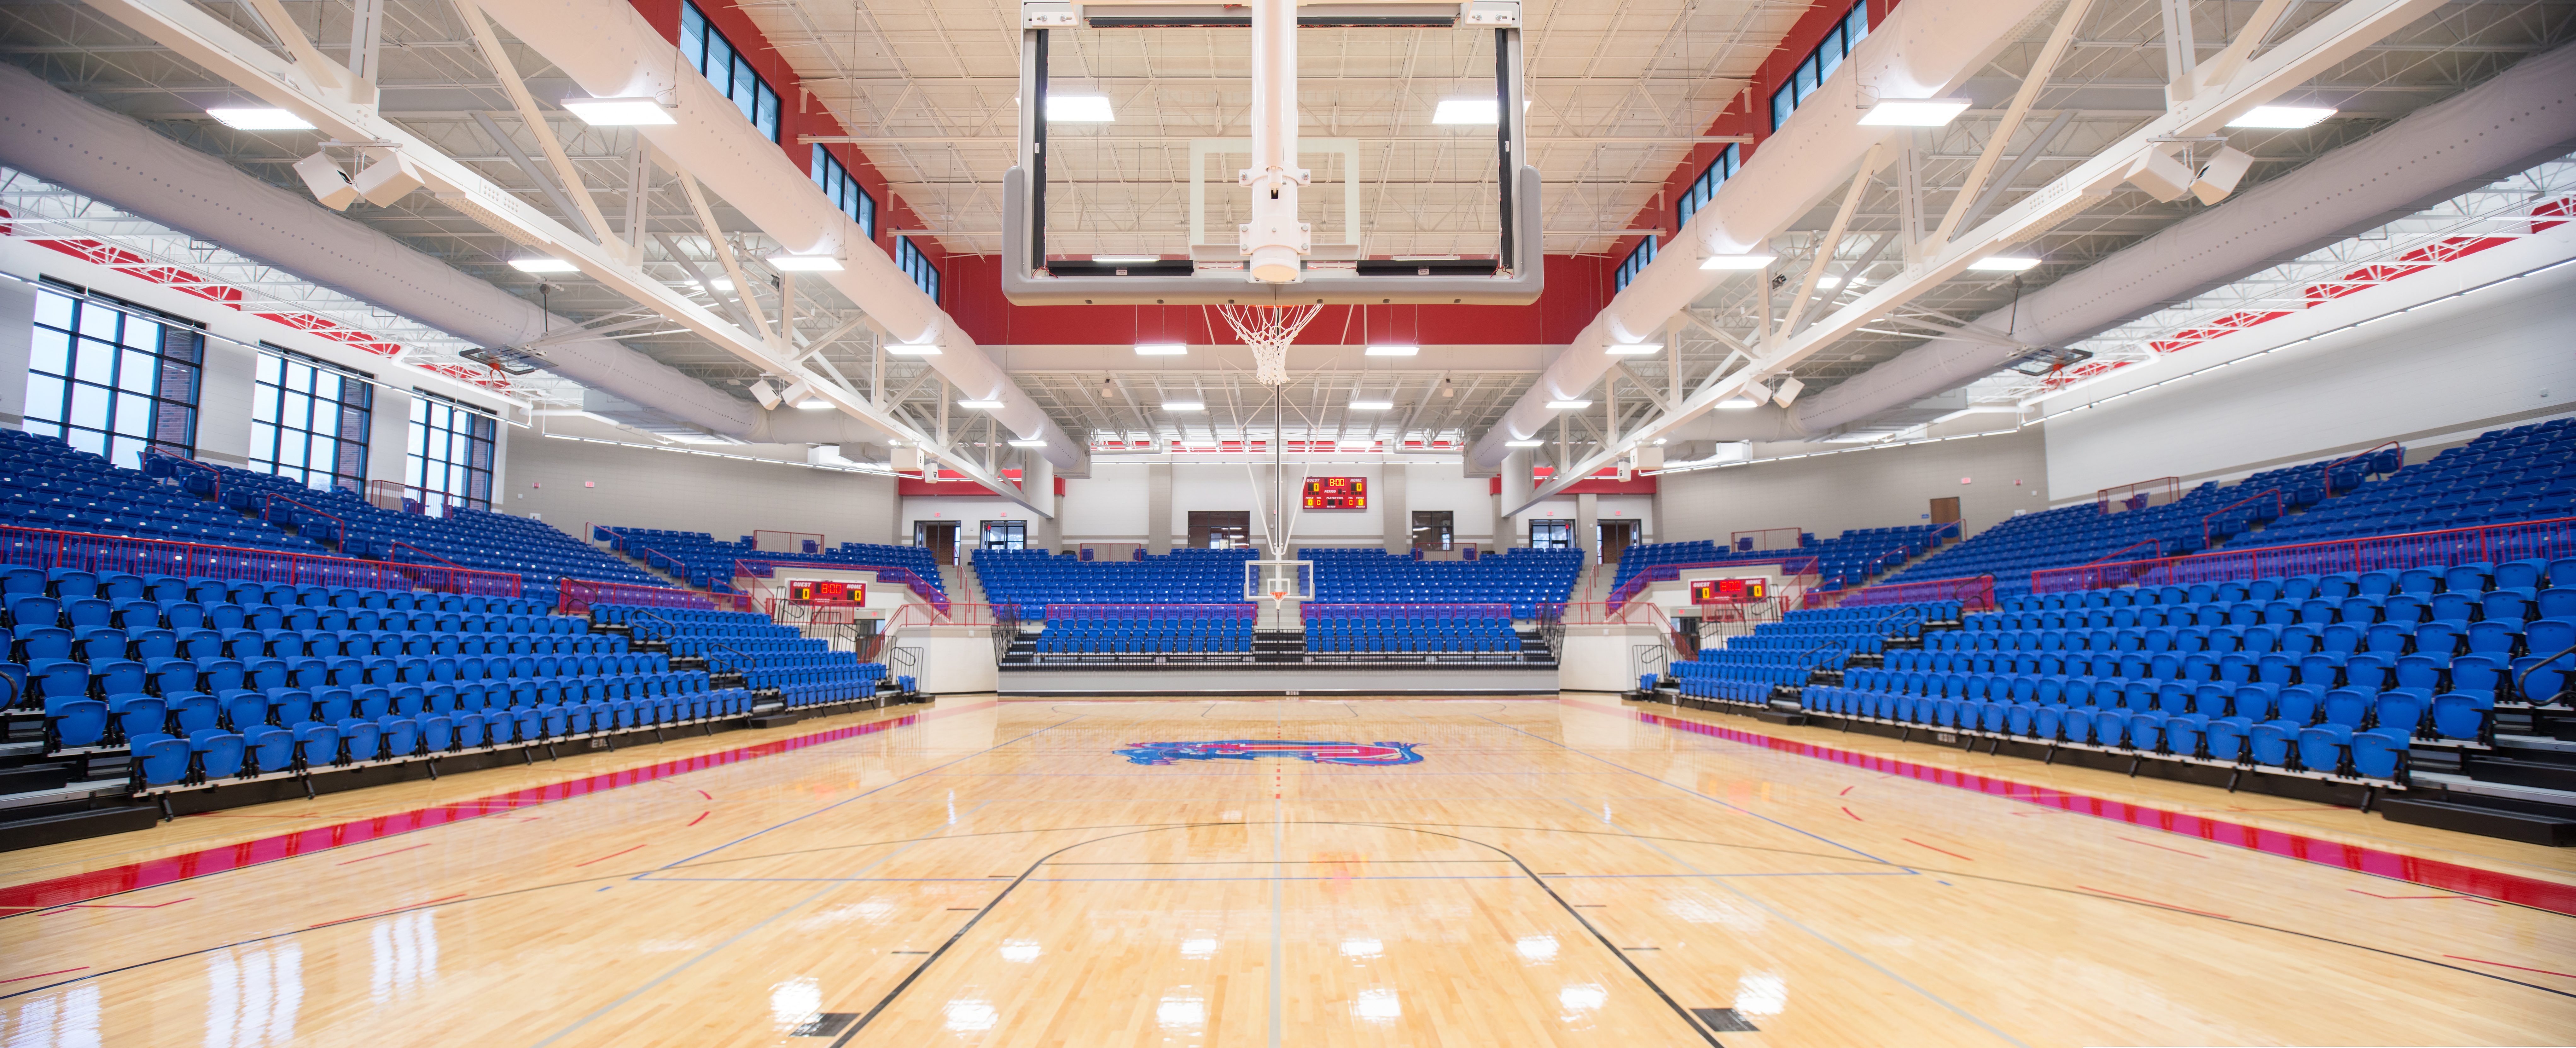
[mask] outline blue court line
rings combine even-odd
[[[1884,859],[1827,837],[1751,811],[1721,799],[1692,789],[1667,782],[1651,774],[1508,724],[1492,721],[1479,715],[1479,718],[1549,744],[1656,782],[1660,785],[1704,799],[1733,811],[1746,815],[1877,862],[1910,870],[1909,866]]]
[[[1078,715],[1033,731],[949,762],[905,776],[803,815],[780,822],[704,851],[667,864],[656,869],[667,869],[685,864],[804,819],[825,813],[933,771],[982,756],[1083,718]],[[634,879],[642,879],[643,875],[639,874]]]

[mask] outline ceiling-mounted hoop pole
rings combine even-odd
[[[1251,0],[1251,163],[1238,177],[1250,193],[1250,219],[1241,232],[1240,250],[1246,259],[1246,278],[1253,283],[1284,284],[1301,281],[1303,258],[1312,253],[1311,224],[1298,222],[1298,190],[1311,181],[1311,173],[1298,165],[1297,52],[1297,0]]]

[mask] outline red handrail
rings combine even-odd
[[[1796,545],[1797,539],[1805,534],[1803,527],[1755,529],[1731,532],[1728,549],[1735,550],[1746,535],[1756,536],[1757,547],[1749,552],[1767,551],[1770,547],[1759,545],[1767,540],[1764,536],[1779,532],[1787,532],[1793,536],[1791,546],[1782,548],[1790,549],[1801,548]]]
[[[335,533],[335,541],[345,545],[349,532],[347,522],[337,515],[316,509],[286,496],[272,493],[265,496],[262,505],[261,520],[273,523],[273,508],[276,501],[284,501],[303,510],[320,515],[332,520],[337,526]]]
[[[2141,547],[2147,547],[2162,551],[2161,539],[2145,539],[2128,545],[2087,563],[2087,565],[2108,563]]]
[[[1970,577],[1887,584],[1848,591],[1810,591],[1802,604],[1806,608],[1841,606],[1864,607],[1918,602],[1929,600],[1959,600],[1964,611],[1990,610],[1996,606],[1993,588],[1994,578],[1990,574]]]
[[[565,614],[580,614],[599,604],[627,604],[650,607],[714,610],[719,602],[713,596],[686,590],[566,578],[559,581],[558,612]]]
[[[408,543],[400,542],[393,542],[388,547],[388,555],[393,548],[410,549],[439,563],[462,569],[463,566],[429,551]]]
[[[2374,455],[2380,450],[2397,446],[2402,452],[2402,445],[2397,440],[2389,440],[2354,455],[2332,461],[2320,468],[2323,479],[2322,490],[2328,498],[2336,494],[2332,478],[2334,468],[2343,464]]]
[[[1648,568],[1631,577],[1612,592],[1604,603],[1615,606],[1626,602],[1655,582],[1674,581],[1685,571],[1738,568],[1768,564],[1781,565],[1783,576],[1813,576],[1821,573],[1821,560],[1813,555],[1787,555],[1776,557],[1670,565],[1659,565]],[[1792,566],[1804,564],[1800,570],[1788,570]]]
[[[940,608],[944,615],[951,602],[942,589],[924,581],[922,577],[911,569],[900,566],[791,561],[762,558],[736,559],[735,577],[771,577],[777,567],[799,567],[830,571],[868,571],[877,573],[879,579],[907,586],[925,602]],[[747,570],[754,567],[766,570]]]
[[[145,453],[147,457],[155,455],[171,460],[177,464],[183,464],[205,470],[210,477],[214,488],[212,494],[213,500],[220,504],[221,499],[222,477],[221,471],[211,465],[168,450],[157,445],[147,445]]]
[[[2270,496],[2275,503],[2273,519],[2278,520],[2284,513],[2284,501],[2278,488],[2273,488],[2246,497],[2205,515],[2203,519],[2204,529],[2204,537],[2203,550],[2209,549],[2213,544],[2210,538],[2210,521],[2217,516],[2244,504]]]
[[[522,579],[513,573],[420,565],[101,534],[0,525],[0,562],[16,565],[126,571],[131,573],[400,590],[427,589],[464,595],[519,597]]]
[[[2535,521],[2397,534],[2042,570],[2033,572],[2031,591],[2042,595],[2141,584],[2161,585],[2438,566],[2469,562],[2576,556],[2576,516]]]
[[[2175,476],[2165,476],[2105,488],[2097,490],[2097,510],[2106,516],[2110,513],[2111,493],[2115,491],[2132,491],[2152,485],[2163,485],[2168,496],[2168,504],[2180,498],[2180,478]],[[2154,491],[2144,492],[2147,501],[2152,502]],[[2139,509],[2150,508],[2142,505]]]

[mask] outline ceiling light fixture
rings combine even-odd
[[[1365,348],[1364,356],[1399,357],[1410,357],[1419,354],[1419,347],[1406,345],[1372,345]]]
[[[1554,400],[1547,402],[1546,407],[1552,410],[1577,410],[1587,408],[1593,403],[1587,399],[1580,400]]]
[[[1955,98],[1938,99],[1884,99],[1875,104],[1857,123],[1866,126],[1927,127],[1945,127],[1972,105],[1972,100]]]
[[[1204,410],[1205,404],[1201,401],[1179,400],[1166,400],[1161,403],[1164,410],[1178,412],[1192,412]]]
[[[1110,100],[1102,95],[1050,95],[1045,99],[1046,119],[1050,122],[1114,122],[1114,115]]]
[[[801,410],[829,410],[834,406],[827,401],[819,398],[804,399],[796,403],[796,407]]]
[[[653,98],[643,97],[593,98],[562,98],[560,105],[590,125],[606,127],[625,126],[670,125],[677,123],[669,108]]]
[[[1545,441],[1533,439],[1523,439],[1505,441],[1505,447],[1522,448],[1532,448],[1545,446]]]
[[[2227,127],[2261,129],[2300,129],[2313,126],[2337,114],[2338,109],[2321,107],[2257,106],[2227,123]]]
[[[1174,344],[1158,343],[1156,344],[1139,344],[1134,347],[1136,354],[1142,356],[1179,356],[1188,354],[1187,344]]]
[[[996,400],[960,400],[956,402],[959,407],[974,410],[998,410],[1004,406],[1002,401]]]
[[[1367,411],[1390,410],[1393,406],[1392,401],[1378,400],[1352,400],[1348,406],[1353,410]]]
[[[1450,125],[1479,124],[1497,124],[1499,108],[1495,99],[1446,99],[1440,101],[1435,109],[1432,123]]]
[[[529,257],[509,260],[509,265],[518,271],[532,273],[558,273],[573,272],[578,269],[572,262],[550,257]]]
[[[1706,270],[1749,271],[1764,269],[1777,259],[1775,255],[1766,253],[1742,253],[1738,254],[1714,254],[1702,261],[1699,268]]]
[[[1042,439],[1013,439],[1006,442],[1008,446],[1020,448],[1042,448],[1047,446],[1047,442]]]
[[[1976,271],[1999,272],[2024,272],[2037,266],[2041,263],[2040,259],[2008,256],[1990,256],[1970,263],[1967,268]]]
[[[1604,351],[1610,355],[1649,355],[1661,352],[1666,347],[1661,343],[1642,342],[1624,344],[1614,343],[1607,346]]]
[[[1719,410],[1750,410],[1760,406],[1762,401],[1746,394],[1737,394],[1719,402],[1714,406]]]
[[[277,130],[313,130],[316,126],[290,111],[273,108],[214,108],[206,110],[209,116],[233,129],[254,131]]]
[[[941,355],[941,347],[935,343],[892,343],[884,346],[884,350],[888,355],[922,357]]]

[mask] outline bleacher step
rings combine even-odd
[[[2576,792],[2529,785],[2485,781],[2458,774],[2446,772],[2416,771],[2410,776],[2418,787],[2433,787],[2449,794],[2553,806],[2576,818]]]
[[[0,770],[0,795],[5,795],[62,788],[70,782],[70,769],[67,764],[26,764]]]
[[[11,821],[0,821],[0,851],[24,849],[152,828],[159,822],[159,810],[150,806],[133,806],[55,813]]]
[[[2565,764],[2480,754],[2469,754],[2463,770],[2479,782],[2543,788],[2576,795],[2576,767]]]
[[[0,795],[0,811],[21,809],[88,800],[92,798],[125,792],[130,787],[127,779],[120,777],[66,783],[46,788],[28,790]]]
[[[2406,797],[2383,799],[2376,808],[2389,822],[2430,827],[2553,847],[2576,846],[2576,818],[2536,810],[2547,806],[2515,804],[2509,800],[2480,798],[2476,803]]]

